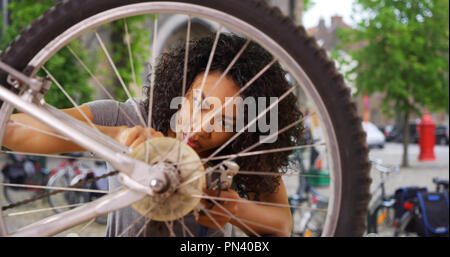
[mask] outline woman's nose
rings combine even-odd
[[[209,126],[210,123],[205,115],[199,114],[194,120],[194,122],[193,127],[196,128],[192,131],[195,135],[194,139],[203,138],[209,138],[212,131],[211,130]]]
[[[209,126],[210,122],[207,121],[208,117],[204,115],[201,113],[197,113],[195,117],[192,119],[187,115],[183,115],[181,112],[181,127],[182,132],[187,133],[191,133],[191,137],[194,139],[201,137],[209,137],[211,132],[212,132]]]

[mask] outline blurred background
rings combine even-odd
[[[308,34],[316,39],[318,45],[324,49],[343,75],[350,89],[365,131],[372,160],[380,160],[384,165],[400,167],[400,172],[391,175],[386,181],[386,192],[391,195],[400,187],[416,185],[434,188],[432,178],[437,177],[448,180],[449,172],[449,0],[266,0],[269,4],[279,7],[283,13],[292,18],[296,24],[304,26]],[[150,28],[154,25],[151,17],[138,17],[128,20],[128,25],[133,34],[132,49],[136,56],[134,66],[136,77],[129,73],[130,67],[122,36],[123,24],[118,23],[100,28],[98,32],[109,43],[112,56],[125,83],[129,88],[133,96],[139,97],[149,70],[149,49],[155,43],[157,55],[175,43],[185,39],[187,17],[182,15],[161,15],[158,20],[158,42],[150,42],[151,31],[139,29],[144,25]],[[0,51],[4,50],[25,26],[55,4],[56,0],[0,0]],[[90,76],[76,67],[67,50],[61,50],[47,65],[59,79],[65,81],[64,85],[72,85],[65,90],[79,103],[102,97],[103,92],[89,87]],[[105,80],[109,90],[118,100],[127,100],[120,84],[108,69],[104,69],[108,64],[97,56],[101,54],[94,43],[94,34],[88,34],[70,45],[85,63]],[[217,30],[217,24],[195,17],[192,21],[191,39],[195,39]],[[70,102],[62,94],[50,91],[46,98],[47,102],[59,108],[71,107]],[[44,167],[50,170],[56,168],[60,162],[52,157],[42,160]],[[289,195],[294,195],[299,183],[297,179],[286,180]],[[382,181],[379,172],[372,170],[373,189]],[[310,123],[312,134],[315,134],[314,119]],[[299,86],[298,96],[301,103],[303,95]],[[391,235],[392,230],[387,229],[384,235]],[[304,104],[301,108],[309,109],[308,104]]]

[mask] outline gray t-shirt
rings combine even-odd
[[[90,109],[93,115],[94,123],[98,125],[107,126],[126,126],[131,127],[142,124],[141,119],[135,110],[140,109],[143,121],[147,124],[147,117],[143,102],[136,99],[132,100],[130,99],[123,104],[113,100],[98,100],[86,104]],[[110,213],[107,220],[107,236],[118,236],[131,225],[136,222],[132,229],[126,232],[123,236],[136,236],[146,222],[145,218],[138,219],[142,216],[131,207],[126,208]],[[166,237],[171,235],[166,222],[150,221],[140,236]],[[196,221],[194,215],[188,214],[182,219],[185,225],[194,236],[197,236],[199,232],[199,225]],[[180,220],[172,222],[172,230],[176,236],[190,236],[190,233],[185,230]],[[220,230],[208,229],[207,236],[213,236],[217,237],[224,236],[230,236],[229,232],[231,228],[230,223],[225,226],[226,235]],[[109,178],[109,191],[121,186],[116,175]],[[157,124],[152,124],[152,127],[157,131],[159,126],[153,126]],[[109,164],[107,169],[112,169]]]

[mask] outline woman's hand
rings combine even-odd
[[[117,141],[129,147],[134,148],[146,140],[146,139],[154,137],[163,137],[164,135],[160,132],[156,131],[152,128],[145,128],[141,126],[137,126],[133,127],[130,128],[125,126],[121,126],[120,128],[119,126],[114,137]]]
[[[201,224],[216,229],[223,228],[227,222],[238,227],[248,235],[254,236],[257,235],[268,235],[289,237],[292,229],[292,217],[289,205],[286,189],[282,180],[280,178],[280,185],[277,191],[270,193],[266,193],[260,194],[260,199],[261,203],[274,203],[286,206],[272,206],[264,204],[260,204],[256,201],[243,199],[234,191],[222,191],[219,198],[228,198],[232,201],[224,200],[214,200],[220,203],[220,206],[214,205],[212,209],[213,213],[210,210],[209,214],[216,222],[207,216],[199,216],[197,222]],[[217,191],[203,189],[208,196],[217,197]],[[212,205],[204,199],[203,198],[202,202],[206,208]]]
[[[229,190],[227,191],[222,191],[218,197],[218,191],[213,190],[209,190],[205,188],[203,190],[207,196],[215,197],[226,198],[230,199],[232,201],[224,200],[214,200],[220,204],[219,206],[210,201],[206,199],[201,200],[202,204],[207,208],[207,210],[202,210],[209,213],[209,215],[204,214],[199,216],[197,222],[202,225],[215,229],[220,229],[224,227],[226,223],[230,222],[231,218],[236,215],[239,202],[234,200],[242,200],[236,191]],[[214,207],[208,210],[210,206]]]

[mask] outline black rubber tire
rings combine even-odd
[[[13,187],[5,186],[3,188],[3,193],[6,200],[9,204],[14,204],[27,199],[38,195],[43,193],[45,191],[42,189],[35,189],[30,192],[22,188],[18,188],[14,189]],[[33,176],[24,178],[26,179],[20,184],[29,185],[45,185],[48,178],[48,176],[41,171],[36,171]],[[15,183],[10,181],[5,177],[3,183]]]
[[[229,0],[225,1],[207,0],[185,0],[171,1],[167,2],[175,2],[196,4],[218,10],[227,13],[248,23],[263,31],[287,51],[300,65],[312,81],[323,100],[329,113],[335,131],[341,157],[342,173],[342,198],[335,236],[362,236],[365,230],[365,223],[368,210],[368,202],[370,198],[369,188],[371,181],[369,174],[370,164],[368,158],[368,148],[366,142],[366,136],[361,125],[361,119],[357,116],[356,107],[351,98],[349,89],[345,84],[343,76],[338,73],[333,62],[328,59],[326,52],[317,45],[315,40],[307,34],[303,27],[298,27],[277,8],[270,7],[264,0]],[[54,38],[75,24],[93,15],[109,9],[129,4],[153,1],[133,0],[66,0],[60,2],[53,8],[49,10],[40,18],[34,21],[31,26],[23,30],[20,36],[1,54],[0,59],[14,67],[28,74],[32,71],[34,67],[26,67],[33,56]],[[0,73],[0,82],[4,84],[6,76]]]
[[[10,191],[15,190],[9,187],[5,186],[3,188],[3,193],[6,200],[9,204],[13,204],[16,203],[16,202],[11,195],[13,193],[15,193]],[[6,180],[4,180],[4,183],[10,183],[10,181]]]
[[[54,213],[61,213],[61,210],[57,208],[58,206],[65,205],[77,204],[81,202],[82,201],[77,200],[73,200],[79,198],[78,196],[79,192],[66,191],[68,192],[63,192],[56,195],[55,196],[61,197],[63,197],[67,202],[62,203],[64,204],[58,203],[60,204],[54,202],[53,198],[54,196],[51,196],[47,197],[47,200],[49,204],[53,209]],[[59,170],[55,173],[54,177],[50,178],[47,184],[48,187],[66,187],[70,186],[70,180],[73,179],[68,177],[62,172],[66,172],[63,170]],[[54,190],[49,190],[46,192],[50,193]],[[67,199],[70,195],[70,199],[72,200]]]

